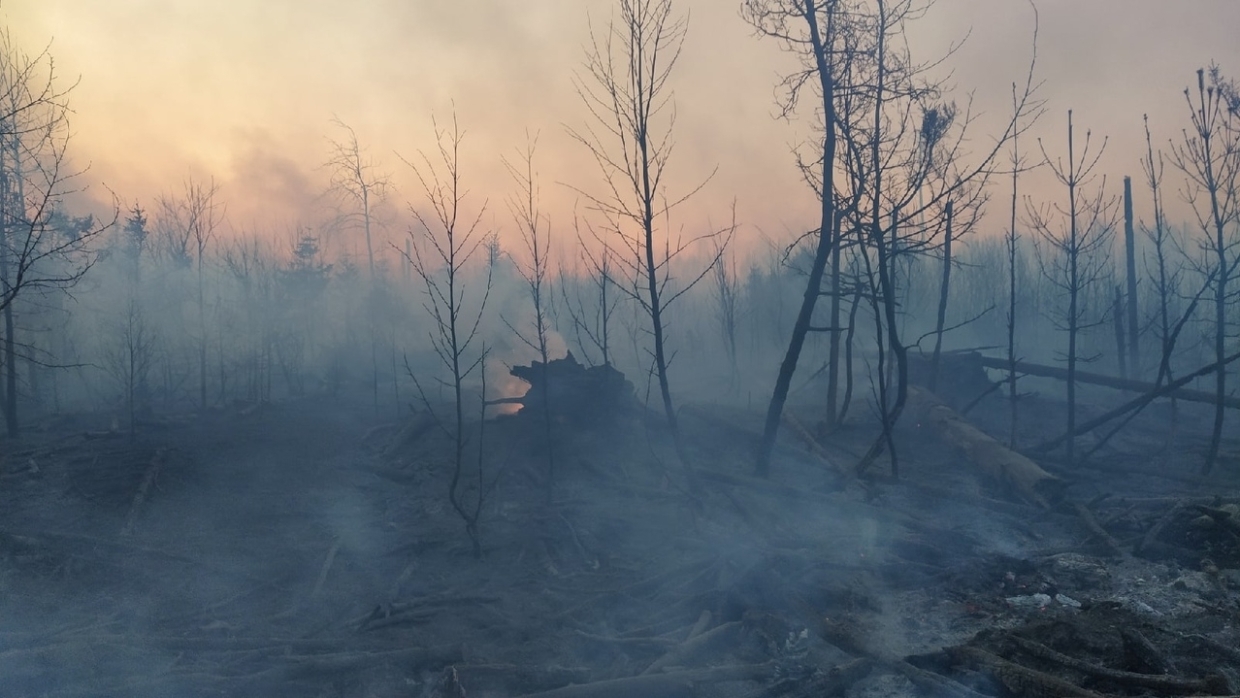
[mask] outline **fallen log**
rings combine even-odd
[[[1092,512],[1085,504],[1078,502],[1073,502],[1070,508],[1079,518],[1094,538],[1103,543],[1111,552],[1114,556],[1123,559],[1132,557],[1113,536],[1103,528],[1094,516]]]
[[[1153,674],[1174,674],[1178,672],[1175,664],[1149,640],[1136,629],[1129,627],[1120,627],[1119,631],[1122,641],[1126,663],[1129,669],[1138,669],[1140,673]]]
[[[42,531],[34,533],[17,533],[0,529],[0,549],[36,550],[50,553],[85,554],[101,548],[126,553],[126,557],[132,557],[136,553],[167,560],[207,566],[209,563],[181,553],[77,534]],[[245,573],[236,573],[247,578]],[[57,549],[53,544],[61,546]]]
[[[850,654],[861,656],[874,662],[877,669],[902,675],[928,694],[948,698],[988,698],[951,678],[925,670],[911,663],[908,659],[895,656],[890,653],[876,634],[863,627],[847,616],[824,616],[820,617],[817,627],[817,634],[828,643]]]
[[[541,667],[525,665],[499,664],[457,664],[452,666],[456,671],[460,684],[468,688],[472,694],[482,694],[486,691],[492,691],[499,695],[511,695],[515,690],[548,690],[571,684],[579,684],[588,683],[591,671],[583,667],[573,667],[551,666]]]
[[[709,653],[716,645],[729,640],[731,636],[739,632],[742,624],[738,621],[733,621],[719,626],[685,641],[674,647],[644,670],[641,675],[648,675],[660,672],[666,667],[673,666],[683,666],[696,660],[699,656]]]
[[[830,459],[825,449],[813,435],[790,412],[784,412],[782,416],[783,421],[789,428],[804,444],[811,454],[821,463],[829,468],[843,479],[848,479],[852,476],[847,469]]]
[[[1160,390],[1160,386],[1151,383],[1094,373],[1077,371],[1075,375],[1075,382],[1106,387],[1129,392],[1148,393]],[[1205,391],[1182,388],[1192,379],[1183,382],[1175,381],[1179,385],[1167,391],[1164,395],[1180,400],[1214,405],[1218,402],[1216,394]],[[1060,368],[1021,361],[1017,361],[1015,367],[1017,372],[1027,375],[1067,381],[1068,377],[1068,370]],[[986,368],[1006,370],[1010,367],[1007,359],[979,356],[978,361]],[[1240,409],[1240,397],[1224,396],[1223,401],[1224,406],[1233,409]],[[1225,364],[1240,358],[1240,353],[1224,360]],[[1215,363],[1208,367],[1206,374],[1215,370],[1219,364]]]
[[[925,691],[930,695],[943,696],[950,698],[989,698],[954,680],[920,668],[905,660],[893,660],[883,663],[883,667],[889,670],[904,676],[912,683]]]
[[[1226,678],[1220,675],[1213,675],[1200,679],[1189,679],[1166,675],[1144,674],[1115,670],[1100,666],[1065,655],[1037,642],[1012,635],[1008,638],[1023,650],[1031,654],[1067,667],[1129,687],[1155,690],[1162,694],[1193,694],[1198,693],[1217,694],[1231,692]]]
[[[690,629],[685,641],[692,640],[707,630],[713,618],[713,614],[708,610],[703,610],[698,619]]]
[[[983,469],[994,480],[1009,486],[1022,498],[1045,509],[1051,508],[1051,504],[1062,498],[1066,485],[1061,479],[1047,472],[1027,457],[1013,451],[971,424],[931,393],[920,388],[909,386],[909,405],[918,416],[921,423],[929,425],[949,442],[964,452],[969,461]]]
[[[956,646],[944,650],[954,663],[972,668],[991,675],[1000,682],[1014,695],[1029,698],[1104,698],[1101,694],[1083,688],[1047,673],[1031,669],[1002,658],[985,650],[971,646]]]
[[[120,533],[122,537],[129,535],[136,523],[139,512],[158,476],[165,460],[165,453],[164,449],[158,449],[154,455],[146,471],[129,510],[125,523]]]
[[[744,698],[817,698],[824,696],[841,695],[853,684],[870,674],[874,667],[874,662],[866,658],[858,658],[836,666],[821,674],[808,679],[798,678],[783,679]]]
[[[1077,426],[1070,434],[1065,434],[1037,445],[1031,450],[1038,451],[1048,451],[1063,443],[1071,436],[1081,436],[1131,411],[1143,409],[1154,400],[1162,397],[1175,396],[1177,390],[1196,379],[1214,372],[1220,364],[1216,362],[1160,387],[1151,385],[1148,392],[1106,413]],[[1240,351],[1224,359],[1221,363],[1226,365],[1240,359]]]
[[[775,667],[770,664],[742,665],[634,676],[568,686],[544,692],[525,694],[518,698],[630,698],[637,695],[646,698],[691,698],[696,695],[695,686],[706,684],[748,680],[763,681],[774,675]]]
[[[1230,511],[1202,505],[1192,505],[1191,508],[1196,511],[1209,517],[1217,525],[1230,532],[1235,535],[1240,536],[1240,522]]]
[[[385,663],[396,664],[408,671],[435,670],[464,660],[464,648],[460,645],[446,645],[430,648],[412,648],[388,651],[362,651],[325,655],[292,656],[284,658],[286,663],[283,672],[289,678],[332,676],[345,672],[357,671]]]
[[[311,593],[311,597],[318,597],[321,592],[332,567],[340,547],[341,540],[338,536],[333,542],[325,558],[315,585]]]
[[[408,420],[400,430],[387,445],[382,452],[383,458],[390,458],[399,453],[402,449],[415,442],[439,423],[429,411],[418,413]]]

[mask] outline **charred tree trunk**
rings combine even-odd
[[[841,418],[842,409],[839,404],[839,392],[841,333],[840,323],[842,298],[841,269],[843,217],[836,210],[832,232],[831,269],[830,343],[828,365],[827,412],[826,424],[830,428],[835,427]]]
[[[1124,377],[1141,378],[1141,366],[1139,348],[1138,303],[1134,221],[1131,177],[1124,177],[1123,183],[1124,201],[1123,205],[1126,260],[1127,298],[1126,311],[1129,373]]]
[[[936,323],[936,338],[933,353],[929,385],[931,392],[937,391],[937,381],[941,350],[946,314],[949,298],[950,281],[952,260],[952,243],[953,239],[952,220],[953,211],[952,202],[948,201],[945,208],[946,222],[943,249],[943,268],[939,302]]]
[[[17,359],[15,349],[15,327],[11,303],[4,308],[5,337],[4,342],[5,387],[4,396],[5,400],[4,409],[7,434],[11,437],[19,436],[19,423],[17,413]]]
[[[818,21],[818,3],[814,0],[804,0],[803,17],[807,23],[821,92],[824,124],[821,179],[821,213],[817,245],[802,301],[786,353],[781,365],[767,412],[755,470],[760,477],[768,477],[771,458],[792,379],[809,329],[825,271],[834,243],[831,233],[835,220],[834,169],[837,140],[835,110],[835,88],[834,75],[824,43],[824,34],[820,29]],[[830,37],[834,28],[828,23],[825,36]]]
[[[1117,284],[1114,288],[1114,294],[1112,306],[1113,320],[1116,344],[1117,360],[1119,375],[1125,379],[1130,378],[1126,342],[1127,338],[1125,332],[1123,315],[1124,303],[1122,294]]]

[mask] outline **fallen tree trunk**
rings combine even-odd
[[[152,458],[133,500],[120,535],[124,537],[130,534],[136,522],[142,506],[159,474],[165,460],[165,453],[164,449],[158,449]]]
[[[1032,450],[1042,452],[1051,450],[1071,437],[1083,435],[1131,411],[1141,409],[1160,397],[1178,397],[1177,393],[1181,387],[1200,377],[1211,374],[1221,365],[1217,362],[1191,373],[1163,386],[1152,386],[1150,391],[1102,415],[1076,427],[1072,434],[1065,434],[1037,445]],[[1224,366],[1240,358],[1240,353],[1235,353],[1221,361]]]
[[[1153,689],[1162,694],[1219,694],[1230,692],[1226,678],[1221,675],[1214,675],[1199,679],[1193,679],[1163,675],[1144,674],[1115,670],[1065,655],[1039,643],[1010,634],[1009,639],[1022,649],[1034,655],[1076,670],[1130,687],[1141,689]]]
[[[637,695],[646,698],[691,698],[696,694],[695,685],[747,680],[761,681],[769,679],[774,673],[775,668],[768,664],[754,665],[724,666],[714,668],[641,675],[568,686],[544,692],[526,694],[521,698],[630,698]]]
[[[1005,686],[1012,695],[1029,698],[1104,698],[1101,694],[1083,688],[1047,673],[1031,669],[1004,659],[985,650],[971,646],[958,646],[944,649],[955,664],[969,667],[992,676]]]
[[[692,663],[696,658],[710,651],[721,642],[730,641],[732,636],[740,631],[741,623],[739,621],[724,624],[698,635],[674,647],[644,670],[641,675],[651,675],[663,671],[665,667],[676,666],[684,666],[688,663]]]
[[[464,648],[460,645],[444,645],[430,648],[411,648],[387,651],[369,651],[363,650],[327,655],[292,656],[284,658],[286,663],[282,670],[290,678],[333,676],[385,663],[397,664],[407,671],[435,670],[465,660]]]
[[[841,695],[853,684],[870,674],[874,667],[874,662],[867,658],[858,658],[834,667],[811,679],[795,678],[784,679],[749,695],[744,698],[817,698],[823,696]]]
[[[930,426],[947,441],[963,451],[970,462],[984,470],[994,480],[1009,486],[1025,500],[1047,509],[1062,496],[1065,486],[1062,480],[1044,470],[1030,459],[1009,449],[971,424],[931,393],[916,387],[909,387],[910,406],[914,408],[921,422]]]
[[[1149,394],[1162,389],[1156,384],[1093,373],[1075,371],[1075,380],[1080,383],[1103,386],[1119,390]],[[1192,378],[1175,382],[1176,387],[1166,390],[1161,395],[1189,402],[1197,402],[1213,405],[1217,403],[1217,396],[1210,392],[1183,388]],[[1016,372],[1032,376],[1064,380],[1068,379],[1067,369],[1019,361],[1015,365]],[[978,361],[986,368],[1007,370],[1010,366],[1006,359],[979,356]],[[1240,409],[1240,397],[1224,396],[1223,406],[1233,409]],[[1224,364],[1234,361],[1240,354],[1224,359]],[[1210,365],[1208,373],[1216,369],[1218,364]]]

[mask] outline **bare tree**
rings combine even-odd
[[[935,337],[935,342],[932,354],[931,372],[928,386],[932,392],[937,390],[939,368],[946,317],[950,293],[950,284],[953,259],[952,254],[953,232],[953,208],[952,201],[948,200],[945,207],[945,226],[942,249],[943,260],[939,299],[936,318]]]
[[[245,332],[244,381],[246,398],[256,403],[271,399],[272,372],[275,332],[273,307],[275,294],[276,264],[267,245],[256,235],[246,235],[232,242],[224,249],[223,262],[227,271],[241,288]]]
[[[877,312],[875,331],[878,339],[877,398],[883,430],[857,467],[863,469],[885,450],[891,453],[893,472],[897,469],[891,433],[907,398],[907,350],[900,336],[901,281],[897,264],[911,265],[914,257],[934,252],[941,246],[948,201],[954,210],[954,231],[963,233],[979,215],[991,166],[1000,148],[1024,126],[1032,84],[1032,68],[1016,114],[989,148],[965,165],[965,133],[975,116],[943,99],[944,85],[931,79],[930,72],[940,62],[917,64],[902,34],[909,23],[923,15],[930,3],[901,0],[747,0],[742,14],[762,35],[775,38],[802,61],[801,68],[782,81],[781,114],[793,114],[806,87],[815,93],[815,156],[798,162],[822,204],[818,225],[805,238],[816,241],[803,301],[768,409],[757,471],[766,474],[789,385],[808,331],[840,332],[839,307],[834,302],[828,327],[815,327],[811,321],[832,249],[853,235],[870,299]],[[834,278],[826,295],[841,296],[841,284]],[[832,264],[834,277],[840,265]]]
[[[364,236],[367,254],[368,272],[371,279],[375,278],[376,268],[372,229],[374,222],[373,208],[386,199],[390,188],[390,178],[379,170],[375,163],[367,158],[354,129],[337,117],[331,122],[344,133],[342,140],[329,139],[330,155],[326,165],[331,171],[331,191],[353,209],[343,212],[344,221],[360,223]]]
[[[96,221],[92,216],[83,220],[83,225],[58,225],[57,217],[66,195],[71,194],[78,172],[67,169],[67,152],[69,140],[68,99],[72,86],[61,88],[50,53],[46,50],[32,56],[15,47],[6,29],[0,32],[0,308],[4,315],[4,355],[5,373],[3,407],[8,434],[15,437],[19,432],[17,374],[18,347],[15,303],[21,298],[53,293],[74,286],[95,262],[92,242],[115,222],[119,215],[115,207],[111,221]]]
[[[208,403],[206,276],[207,249],[214,240],[224,214],[224,206],[218,199],[219,189],[213,177],[205,183],[191,178],[185,181],[180,196],[170,194],[159,197],[158,205],[157,232],[170,259],[179,267],[195,269],[195,301],[197,312],[197,345],[199,376],[199,406],[205,408]]]
[[[1224,424],[1227,368],[1224,362],[1227,338],[1227,307],[1234,299],[1230,284],[1240,259],[1240,234],[1236,229],[1240,222],[1240,99],[1236,98],[1235,88],[1223,80],[1216,65],[1209,70],[1209,85],[1205,69],[1197,70],[1197,91],[1186,89],[1184,93],[1190,113],[1190,127],[1183,131],[1182,140],[1172,146],[1172,162],[1185,176],[1186,182],[1181,194],[1194,210],[1198,225],[1206,237],[1205,256],[1199,267],[1203,275],[1212,278],[1214,297],[1213,343],[1217,366],[1215,373],[1215,411],[1212,432],[1203,470],[1208,473],[1217,459]]]
[[[579,219],[576,221],[579,257],[584,267],[583,276],[572,276],[562,267],[559,272],[559,286],[563,302],[562,306],[569,316],[577,346],[586,362],[592,365],[591,351],[598,351],[601,365],[610,365],[612,360],[611,344],[612,318],[617,308],[619,299],[616,292],[608,293],[612,285],[613,265],[611,261],[611,251],[604,246],[595,255],[582,238]]]
[[[1141,162],[1146,183],[1150,189],[1153,211],[1153,224],[1141,226],[1145,234],[1153,246],[1153,261],[1146,260],[1147,266],[1153,264],[1152,276],[1158,298],[1157,316],[1155,320],[1160,347],[1160,361],[1155,383],[1160,386],[1175,379],[1171,368],[1172,351],[1175,342],[1172,329],[1172,299],[1176,296],[1181,285],[1181,265],[1170,268],[1168,256],[1182,248],[1182,244],[1176,239],[1174,231],[1167,222],[1163,208],[1162,182],[1165,170],[1165,160],[1162,151],[1155,153],[1147,114],[1143,118],[1147,148],[1147,152]],[[1175,400],[1172,396],[1172,431],[1174,432],[1177,413]]]
[[[1079,351],[1080,332],[1102,321],[1089,319],[1089,310],[1084,302],[1086,294],[1106,273],[1110,247],[1115,226],[1116,198],[1106,194],[1105,176],[1096,185],[1095,169],[1107,142],[1096,149],[1092,148],[1091,133],[1087,130],[1082,149],[1076,147],[1073,113],[1069,109],[1067,123],[1067,159],[1051,156],[1039,138],[1039,145],[1045,164],[1065,191],[1066,203],[1037,206],[1030,202],[1029,211],[1032,227],[1048,247],[1048,259],[1040,259],[1044,277],[1066,297],[1067,307],[1055,320],[1059,329],[1067,333],[1067,347],[1064,357],[1067,367],[1067,434],[1073,435],[1076,425],[1076,376],[1078,364],[1083,358]],[[1075,438],[1070,436],[1065,442],[1065,454],[1069,463],[1075,459]]]
[[[1020,200],[1019,180],[1021,173],[1037,168],[1041,162],[1027,167],[1020,150],[1020,132],[1012,136],[1011,175],[1011,187],[1008,225],[1004,238],[1004,247],[1006,258],[1008,289],[1006,321],[1006,335],[1007,381],[1009,410],[1009,448],[1015,448],[1018,428],[1018,403],[1017,342],[1018,262],[1021,236],[1018,229]],[[1019,113],[1021,106],[1017,86],[1012,84],[1012,103],[1013,113]],[[1031,121],[1041,116],[1041,106],[1039,102],[1031,111]]]
[[[736,270],[735,261],[725,248],[722,241],[716,241],[713,252],[716,260],[713,270],[714,285],[712,289],[716,318],[719,325],[720,338],[724,346],[730,372],[730,380],[734,386],[738,376],[737,343],[738,302],[740,291],[740,281]],[[734,204],[732,219],[732,230],[736,225]]]
[[[374,405],[378,410],[379,375],[378,371],[377,332],[375,312],[377,285],[375,254],[373,241],[374,207],[386,199],[390,188],[390,181],[387,175],[379,171],[375,163],[366,157],[353,128],[336,117],[332,123],[344,132],[344,138],[338,141],[329,139],[331,155],[326,165],[331,171],[331,192],[353,207],[344,216],[345,221],[360,222],[364,235],[368,265],[369,294],[367,300],[367,319],[371,353],[372,373],[372,389]]]
[[[113,329],[113,337],[110,345],[105,351],[105,367],[120,386],[123,394],[130,438],[135,438],[137,431],[137,416],[142,396],[155,360],[158,338],[146,318],[141,300],[131,296],[125,303],[124,311]]]
[[[650,323],[652,361],[666,418],[682,466],[690,480],[694,480],[681,439],[668,376],[667,307],[710,272],[714,260],[672,294],[668,289],[672,263],[697,241],[723,235],[713,231],[688,241],[672,240],[670,230],[660,230],[659,221],[666,221],[672,209],[701,188],[701,184],[681,198],[668,198],[663,179],[673,150],[672,136],[675,114],[669,81],[683,44],[688,22],[674,14],[671,0],[618,0],[620,18],[612,21],[601,35],[592,30],[585,75],[575,80],[577,90],[594,120],[584,131],[570,130],[570,134],[590,151],[606,180],[606,194],[594,195],[578,190],[606,219],[622,223],[611,235],[599,241],[624,268],[631,284],[615,285],[642,308]],[[628,225],[636,227],[636,235],[625,234]]]
[[[852,57],[844,4],[838,0],[746,0],[742,7],[742,15],[761,34],[775,39],[802,60],[802,69],[782,82],[785,94],[781,103],[781,114],[786,117],[794,113],[803,90],[809,84],[817,89],[821,137],[819,195],[821,206],[820,224],[815,234],[817,243],[805,290],[786,353],[782,361],[766,416],[762,441],[757,458],[756,472],[763,477],[767,475],[783,410],[819,296],[824,274],[833,249],[839,246],[839,239],[832,235],[837,218],[835,189],[836,155],[838,131],[836,86]],[[832,288],[838,292],[838,269],[836,265]],[[838,321],[838,306],[833,305],[833,324]]]
[[[511,214],[520,231],[526,254],[525,259],[516,266],[527,287],[533,312],[533,322],[529,332],[509,325],[518,338],[538,354],[543,384],[541,408],[547,457],[545,488],[548,500],[553,496],[556,475],[555,466],[550,389],[547,381],[549,360],[548,341],[550,332],[549,303],[552,296],[549,286],[549,251],[551,240],[550,220],[541,211],[537,175],[534,169],[534,159],[538,138],[527,134],[526,146],[515,163],[505,159],[504,165],[517,185],[518,193],[509,199],[508,206]]]
[[[480,325],[491,291],[493,265],[487,264],[485,286],[479,301],[467,303],[465,280],[468,265],[477,256],[487,237],[481,230],[481,221],[486,209],[485,202],[472,220],[464,218],[463,206],[466,196],[459,169],[459,151],[463,136],[454,114],[451,130],[443,130],[436,121],[434,127],[437,146],[435,158],[422,152],[417,162],[406,161],[419,181],[429,212],[409,207],[421,231],[410,230],[412,255],[407,260],[424,286],[424,306],[434,322],[428,334],[434,351],[449,375],[452,403],[450,416],[441,415],[435,409],[421,381],[409,370],[424,405],[454,445],[453,469],[448,494],[450,504],[463,521],[476,557],[480,557],[479,518],[488,489],[483,479],[481,442],[479,446],[478,477],[472,505],[466,501],[463,482],[468,439],[465,430],[464,385],[477,370],[485,376],[486,347],[475,350]]]

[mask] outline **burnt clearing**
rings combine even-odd
[[[679,484],[669,437],[659,418],[636,407],[590,425],[556,430],[557,486],[549,502],[541,473],[546,456],[541,421],[525,412],[488,420],[484,439],[485,500],[478,528],[484,554],[478,559],[446,498],[453,443],[424,416],[378,424],[361,397],[325,397],[246,405],[164,419],[130,438],[86,417],[54,420],[5,449],[0,530],[3,596],[0,668],[11,696],[581,696],[1095,696],[1226,695],[1240,689],[1240,516],[1233,455],[1209,480],[1196,475],[1208,433],[1207,407],[1179,404],[1174,436],[1166,437],[1169,406],[1153,406],[1088,461],[1069,467],[1037,459],[1064,486],[1047,507],[1027,502],[914,417],[901,426],[902,479],[850,471],[878,426],[861,422],[815,438],[804,427],[787,429],[766,480],[752,477],[756,416],[738,406],[687,404],[681,411],[683,437],[700,486],[695,493]],[[1022,440],[1031,442],[1062,405],[1033,395],[1025,401]],[[968,411],[968,420],[1000,433],[1001,398],[991,396]],[[811,424],[812,408],[804,405],[788,422]]]

